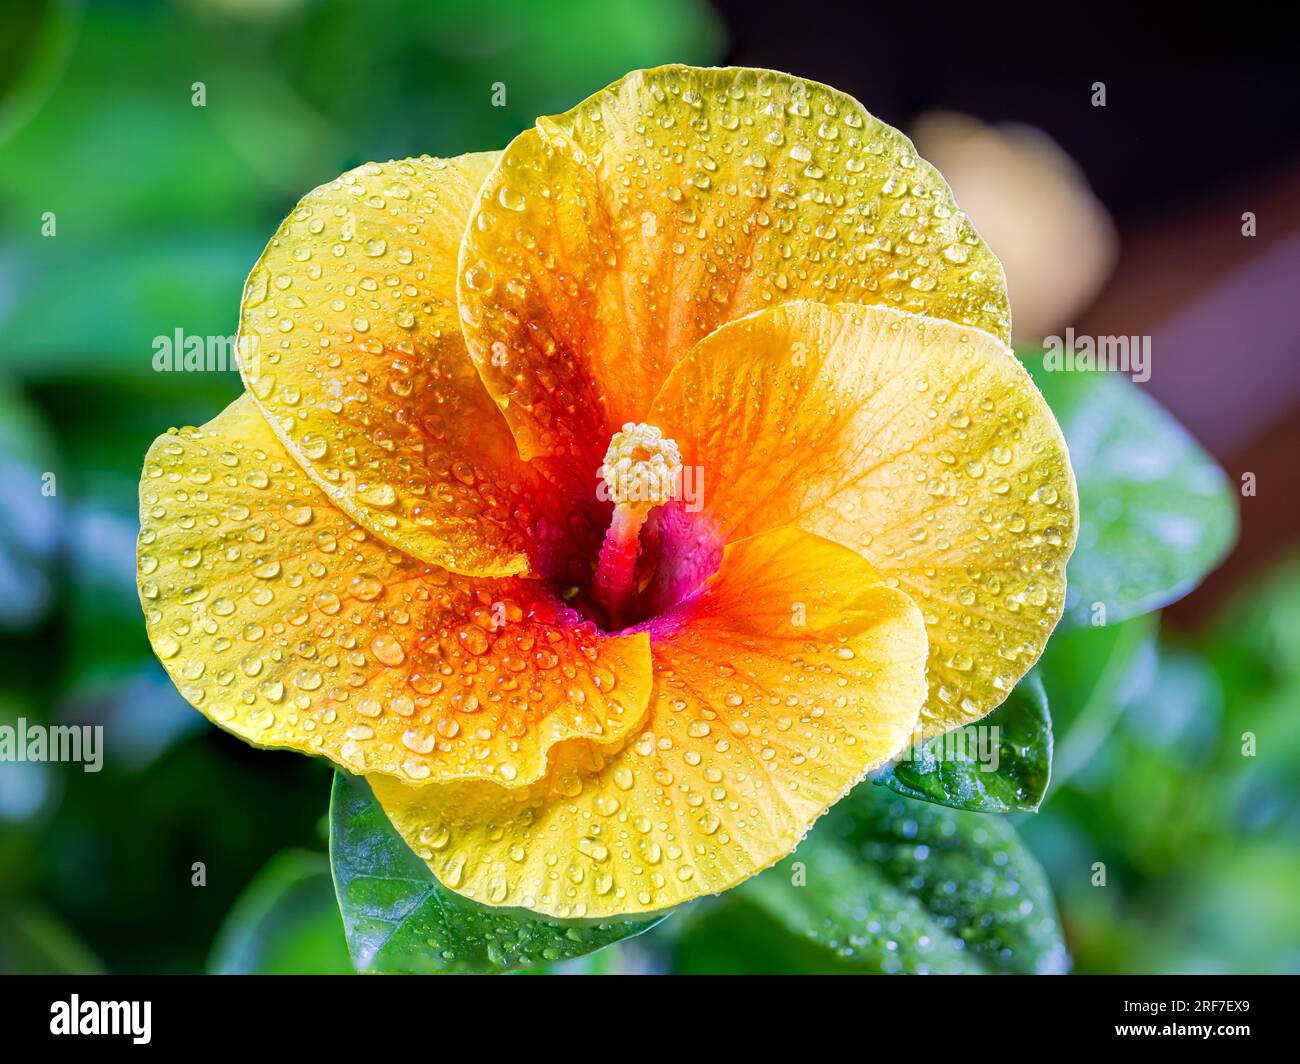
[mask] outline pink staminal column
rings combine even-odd
[[[651,510],[673,498],[677,492],[681,470],[680,452],[675,442],[664,437],[658,428],[642,423],[628,423],[613,437],[599,473],[615,509],[600,552],[593,590],[594,597],[606,611],[613,631],[628,625],[634,618],[637,597],[636,562],[640,547],[640,533]]]

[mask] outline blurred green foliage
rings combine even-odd
[[[204,423],[240,392],[235,373],[154,373],[153,339],[176,331],[203,336],[233,333],[244,279],[270,235],[301,194],[366,160],[500,148],[538,115],[563,110],[631,69],[671,61],[716,62],[724,46],[721,25],[703,0],[492,0],[35,0],[5,7],[0,66],[0,721],[104,724],[107,752],[98,775],[74,765],[0,764],[0,970],[195,971],[213,969],[280,970],[346,956],[337,908],[317,922],[279,919],[279,907],[310,909],[320,901],[331,772],[292,754],[261,754],[203,723],[161,672],[144,635],[135,585],[136,491],[144,451],[170,425]],[[206,886],[191,886],[195,861],[205,865]],[[192,105],[197,82],[203,82],[206,107]],[[54,473],[54,495],[41,493],[45,473]]]
[[[718,62],[726,49],[721,25],[703,0],[177,0],[173,2],[44,0],[6,9],[0,80],[0,720],[104,724],[108,750],[100,774],[72,765],[0,765],[0,971],[344,971],[349,960],[324,848],[330,769],[296,754],[257,752],[210,726],[182,701],[149,652],[135,591],[136,484],[145,448],[168,425],[205,422],[241,390],[235,374],[155,374],[150,365],[155,335],[233,333],[243,279],[272,231],[302,192],[365,160],[499,148],[537,115],[563,110],[628,70],[667,61]],[[1300,970],[1300,728],[1300,564],[1245,592],[1218,624],[1191,640],[1162,632],[1151,614],[1093,629],[1081,598],[1080,627],[1056,635],[1039,670],[1057,735],[1052,780],[1039,813],[1007,818],[928,807],[874,787],[826,821],[807,845],[822,848],[833,892],[792,896],[788,861],[724,898],[695,904],[643,935],[554,967],[558,971],[889,970],[902,954],[890,935],[860,934],[869,902],[919,878],[916,830],[965,841],[942,859],[968,867],[967,885],[1026,884],[1036,922],[1051,909],[1027,843],[1049,876],[1075,971]],[[936,967],[1060,969],[1054,923],[1007,923],[1005,943],[963,923],[973,911],[911,889],[904,955],[923,938]],[[1231,532],[1223,508],[1212,502],[1176,527],[1153,523],[1139,548],[1155,559],[1204,512],[1212,541],[1190,567],[1203,569]],[[1092,570],[1095,586],[1123,587],[1133,614],[1169,598],[1141,585],[1142,572]],[[1110,491],[1140,510],[1144,469],[1108,468],[1122,484],[1089,486],[1103,505]],[[1099,507],[1097,539],[1121,533]],[[1177,459],[1198,459],[1173,428]],[[1107,886],[1092,886],[1094,863],[1105,862]],[[1009,861],[1015,876],[978,878]],[[191,103],[201,81],[206,106]]]
[[[231,909],[218,935],[206,970],[215,974],[348,974],[354,970],[343,938],[343,926],[327,859],[319,853],[289,849],[277,854],[257,875]]]
[[[1300,728],[1300,563],[1291,562],[1241,593],[1218,620],[1194,641],[1163,633],[1137,650],[1126,669],[1114,666],[1113,632],[1082,630],[1092,647],[1053,645],[1043,668],[1050,674],[1053,654],[1075,658],[1060,670],[1063,699],[1073,684],[1086,704],[1096,671],[1108,671],[1116,691],[1107,721],[1091,726],[1103,734],[1089,738],[1071,777],[1055,785],[1040,813],[1017,826],[1041,857],[1053,881],[1077,970],[1152,972],[1300,972]],[[1107,886],[1092,887],[1092,863],[1106,863]],[[1071,736],[1068,729],[1058,747],[1058,760]]]

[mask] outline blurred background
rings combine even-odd
[[[1300,89],[1288,40],[1244,7],[1203,23],[1188,9],[1178,22],[1090,4],[1029,10],[857,4],[842,10],[721,0],[0,0],[0,720],[104,725],[107,750],[100,774],[65,764],[0,764],[0,971],[348,970],[324,852],[329,769],[293,754],[256,752],[209,725],[175,693],[146,643],[133,578],[137,478],[146,446],[168,425],[203,424],[241,391],[235,372],[155,373],[155,336],[233,334],[244,276],[280,220],[305,191],[366,160],[500,148],[538,115],[564,110],[629,70],[671,61],[773,67],[833,84],[913,136],[1006,264],[1019,345],[1058,333],[1151,336],[1150,392],[1218,459],[1236,485],[1248,478],[1238,546],[1207,582],[1166,612],[1055,638],[1043,667],[1058,732],[1054,779],[1042,811],[1015,822],[1051,879],[1076,972],[1300,971],[1300,954],[1300,426]],[[581,970],[795,970],[799,962],[774,936],[742,962],[720,955],[707,908],[572,965]],[[1259,737],[1256,757],[1240,755],[1245,731]],[[1095,861],[1109,868],[1105,890],[1090,881]],[[193,863],[205,864],[206,885],[192,885]]]

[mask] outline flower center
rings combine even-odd
[[[624,627],[639,589],[636,568],[640,545],[640,533],[650,511],[677,496],[682,466],[678,445],[651,424],[628,422],[613,436],[599,472],[609,498],[614,504],[614,512],[600,552],[594,586],[594,597],[607,612],[612,630]]]

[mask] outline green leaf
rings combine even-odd
[[[343,974],[352,971],[326,858],[321,854],[289,849],[275,856],[257,875],[233,905],[217,936],[207,968],[213,974]]]
[[[1146,687],[1156,665],[1156,615],[1144,615],[1118,624],[1061,631],[1053,635],[1037,668],[1054,711],[1057,735],[1054,774],[1058,788],[1091,760],[1110,734],[1116,722]]]
[[[904,756],[873,778],[875,782],[905,796],[961,810],[992,813],[1037,810],[1048,787],[1052,754],[1052,723],[1046,693],[1038,674],[1030,672],[995,711],[977,723],[963,727],[910,748]]]
[[[1095,372],[1048,372],[1039,357],[1028,357],[1025,362],[1063,429],[1078,483],[1080,518],[1078,545],[1068,565],[1065,624],[1090,624],[1097,603],[1105,608],[1104,623],[1110,624],[1161,608],[1187,594],[1221,561],[1235,539],[1238,522],[1234,495],[1227,476],[1177,421],[1136,385],[1118,374]]]
[[[353,962],[358,971],[387,973],[508,972],[576,957],[645,931],[663,918],[622,921],[562,921],[545,918],[525,910],[482,906],[442,886],[394,830],[364,780],[341,772],[335,775],[330,812],[330,854],[337,894]]]
[[[701,918],[677,943],[678,971],[834,973],[1060,973],[1069,965],[1054,906],[1043,872],[1004,818],[954,811],[871,787],[858,789],[826,816],[796,853],[723,898],[716,911]]]

